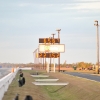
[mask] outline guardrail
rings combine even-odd
[[[15,68],[13,72],[12,72],[0,79],[0,100],[2,100],[3,97],[5,92],[9,89],[8,88],[12,81],[15,77],[19,69],[20,68],[16,68],[16,70]]]

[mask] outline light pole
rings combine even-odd
[[[53,39],[54,39],[54,35],[56,34],[52,33],[54,34],[50,34],[53,35]]]
[[[60,44],[60,33],[61,29],[57,29],[56,31],[58,31],[58,37],[59,43],[57,44]],[[58,61],[59,69],[58,71],[60,72],[60,51],[59,54]]]
[[[99,35],[98,28],[99,24],[98,26],[98,21],[97,20],[93,21],[96,23],[93,25],[97,27],[96,32],[97,30],[97,66],[98,64],[97,70],[97,74],[99,74]]]

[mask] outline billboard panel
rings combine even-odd
[[[55,45],[51,44],[39,44],[39,52],[65,52],[65,45],[63,44],[53,44]]]
[[[38,57],[41,58],[56,58],[60,57],[60,53],[38,53]]]
[[[54,43],[52,44],[56,43],[60,43],[60,39],[58,38],[39,38],[39,43]]]

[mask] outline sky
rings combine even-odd
[[[58,33],[57,33],[56,29],[61,29],[60,36],[61,41],[60,44],[65,44],[65,52],[61,53],[61,57],[60,59],[62,64],[66,60],[67,63],[74,63],[81,62],[96,63],[97,59],[97,53],[96,48],[97,50],[96,30],[96,26],[94,26],[94,20],[98,20],[99,23],[100,21],[100,0],[0,0],[0,62],[3,63],[27,63],[34,62],[33,54],[34,50],[38,47],[39,43],[39,38],[47,38],[52,36],[52,33],[56,34],[55,37],[56,38],[58,37]]]

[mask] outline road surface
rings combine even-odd
[[[85,78],[90,80],[94,80],[95,81],[100,82],[100,76],[89,74],[76,72],[64,72],[64,74],[67,74],[79,77]]]
[[[11,68],[0,68],[0,78],[1,78],[10,73],[11,72]]]

